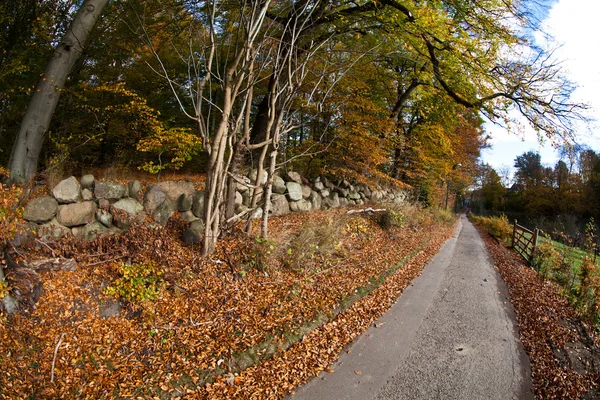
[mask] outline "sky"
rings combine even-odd
[[[572,97],[575,101],[586,103],[590,106],[589,115],[600,119],[600,40],[600,24],[598,18],[600,14],[600,0],[555,0],[548,8],[537,12],[543,19],[540,29],[553,36],[559,48],[555,51],[556,58],[563,61],[562,66],[564,74],[578,87]],[[497,169],[506,166],[512,167],[517,156],[531,150],[539,152],[544,165],[554,165],[559,158],[557,153],[548,143],[539,145],[536,133],[530,129],[526,129],[522,138],[513,134],[509,134],[502,128],[486,122],[486,131],[492,135],[492,148],[483,151],[482,160]],[[600,121],[588,126],[582,125],[578,130],[579,141],[597,151],[600,151]],[[542,35],[538,33],[537,37],[540,45]]]

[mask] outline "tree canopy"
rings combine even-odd
[[[166,168],[195,168],[207,174],[207,236],[217,237],[223,223],[234,216],[227,205],[239,171],[258,168],[257,182],[281,169],[297,169],[308,175],[335,174],[358,180],[412,187],[427,195],[426,203],[442,204],[450,188],[456,192],[469,185],[475,175],[480,150],[488,145],[482,117],[510,127],[515,110],[538,132],[557,142],[574,138],[574,121],[584,119],[585,106],[569,100],[574,86],[562,76],[558,59],[534,45],[530,33],[537,26],[531,10],[534,0],[440,0],[432,1],[394,0],[329,2],[320,0],[242,2],[175,0],[111,1],[97,21],[86,44],[70,72],[52,120],[39,140],[41,169],[56,166],[82,168],[118,162],[157,173]],[[0,136],[5,143],[16,143],[22,116],[45,64],[67,34],[81,2],[70,1],[24,2],[0,6],[1,90]],[[269,190],[257,192],[252,205],[268,204]],[[0,156],[5,164],[10,155],[5,146]]]

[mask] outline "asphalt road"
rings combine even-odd
[[[508,293],[505,285],[491,263],[479,234],[470,222],[462,216],[453,238],[447,241],[439,252],[405,291],[396,303],[378,322],[355,341],[331,368],[335,372],[323,373],[298,390],[292,399],[446,399],[533,399],[529,361],[518,338],[514,312],[508,300]]]

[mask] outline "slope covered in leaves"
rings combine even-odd
[[[512,303],[516,311],[521,341],[530,358],[535,395],[538,399],[589,399],[598,398],[600,381],[600,351],[593,339],[566,297],[560,293],[561,287],[549,280],[545,280],[533,269],[527,266],[517,254],[511,252],[496,242],[484,231],[480,230],[489,251],[503,279],[508,285]]]
[[[297,213],[272,220],[273,241],[255,240],[235,231],[225,239],[214,256],[204,260],[200,258],[198,248],[183,246],[178,238],[184,225],[172,220],[167,228],[149,225],[137,225],[124,235],[103,237],[87,243],[66,240],[49,246],[31,247],[21,252],[25,258],[74,257],[79,266],[76,272],[56,271],[41,273],[45,291],[36,307],[21,315],[3,316],[0,322],[1,361],[0,394],[2,398],[107,398],[132,396],[168,398],[175,396],[278,398],[304,380],[324,369],[347,343],[386,310],[451,232],[447,223],[427,212],[415,211],[406,226],[382,230],[375,216],[345,214],[345,209],[327,212]],[[118,316],[103,317],[99,315],[118,306],[107,289],[114,286],[123,262],[152,266],[162,281],[160,296],[152,301],[123,303]]]

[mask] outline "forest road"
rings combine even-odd
[[[331,367],[335,372],[321,374],[299,389],[291,399],[336,399],[526,399],[533,398],[529,360],[519,340],[514,311],[509,301],[507,287],[491,263],[479,233],[465,216],[461,216],[453,237],[446,242],[441,249],[386,314],[354,342]]]

